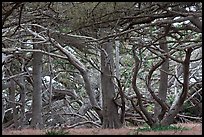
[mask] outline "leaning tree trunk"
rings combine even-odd
[[[95,95],[93,89],[92,90],[91,85],[87,70],[85,66],[70,52],[64,48],[57,42],[53,39],[51,37],[51,41],[55,47],[57,47],[61,52],[67,56],[67,60],[77,69],[79,70],[83,78],[85,85],[86,93],[88,94],[90,102],[92,106],[92,107],[96,112],[101,120],[102,122],[103,117],[101,113],[101,109],[95,97]]]
[[[113,57],[112,53],[113,47],[107,43],[106,44],[102,44],[101,57],[101,69],[102,71],[101,76],[101,80],[103,104],[103,123],[102,127],[105,128],[121,128],[122,126],[122,125],[119,118],[117,105],[114,102],[115,89],[114,88],[113,77],[110,75],[113,75]]]

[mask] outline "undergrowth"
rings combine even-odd
[[[169,126],[157,126],[152,128],[148,126],[142,127],[143,128],[138,128],[137,131],[158,131],[173,130],[179,131],[184,130],[190,130],[190,128],[178,126],[171,125]]]

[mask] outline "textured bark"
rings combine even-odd
[[[105,128],[121,128],[122,126],[118,113],[118,110],[117,106],[114,101],[115,91],[113,80],[113,77],[110,75],[113,75],[113,56],[112,49],[113,47],[107,43],[106,43],[102,45],[102,48],[105,49],[101,51],[101,68],[102,72],[101,77],[102,95],[103,99],[103,123],[102,127]]]
[[[120,51],[119,50],[120,44],[118,40],[116,41],[115,42],[115,64],[116,72],[116,76],[119,80],[120,78],[119,67],[120,63],[119,65],[120,60],[119,55],[120,57]]]
[[[161,125],[169,125],[173,123],[174,119],[174,118],[179,112],[179,111],[181,108],[187,96],[187,95],[189,88],[189,71],[190,57],[193,50],[194,49],[190,48],[188,50],[187,48],[186,54],[185,61],[184,59],[183,66],[183,73],[184,71],[183,77],[184,81],[183,79],[183,89],[182,91],[175,100],[172,105],[168,113],[165,118],[161,121]]]
[[[136,55],[135,50],[135,45],[132,50],[133,51],[133,55],[135,63],[135,65],[133,69],[132,85],[132,87],[137,97],[139,107],[141,111],[140,113],[139,113],[141,117],[146,118],[144,119],[148,125],[152,126],[153,124],[153,120],[150,114],[145,108],[143,105],[142,99],[142,95],[141,95],[136,83],[137,83],[137,75],[139,71],[141,63],[139,59]],[[132,101],[133,106],[137,112],[136,105],[135,107]]]
[[[34,128],[42,128],[42,113],[41,115],[42,107],[42,95],[41,97],[42,89],[42,83],[41,79],[42,75],[42,58],[43,54],[42,53],[34,52],[33,55],[33,87],[32,110],[32,116],[31,127]],[[43,45],[33,45],[34,49],[39,49],[41,48],[39,47]]]
[[[162,65],[161,64],[160,77],[160,82],[159,87],[158,96],[164,103],[166,100],[167,93],[168,83],[168,74],[165,72],[168,72],[169,64],[169,62],[168,57]],[[154,118],[156,121],[156,122],[161,120],[163,117],[165,113],[166,112],[162,112],[162,109],[160,105],[156,102],[155,103],[154,114]],[[167,54],[168,50],[168,47],[166,43],[166,37],[163,38],[158,42],[163,43],[165,44],[160,44],[160,48],[166,52]]]

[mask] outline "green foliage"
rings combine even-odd
[[[141,131],[158,131],[173,130],[180,130],[178,131],[183,130],[189,130],[189,128],[178,126],[172,126],[174,125],[167,126],[163,126],[159,125],[157,126],[156,126],[152,128],[148,126],[144,126],[143,128],[139,128],[136,130]]]
[[[168,104],[172,104],[175,99],[175,96],[170,94],[167,98],[167,102]]]
[[[143,127],[141,128],[139,128],[135,130],[130,132],[129,135],[139,135],[142,133],[140,132],[151,131],[167,131],[171,130],[178,131],[186,130],[190,130],[190,128],[178,126],[171,125],[169,126],[163,126],[159,125],[152,128],[150,127],[145,123]]]
[[[147,68],[151,68],[153,63],[153,60],[147,60],[143,62],[144,67]]]
[[[150,103],[147,107],[147,111],[149,112],[153,112],[154,106],[151,104]]]
[[[63,33],[67,33],[71,32],[71,29],[67,27],[64,27],[60,28],[60,31]]]
[[[71,20],[70,21],[72,28],[79,28],[83,26],[89,26],[90,24],[94,24],[95,28],[97,26],[97,22],[106,22],[109,20],[116,20],[120,17],[125,16],[125,14],[120,12],[117,12],[115,11],[129,9],[133,6],[134,3],[130,3],[122,2],[118,3],[112,2],[86,2],[84,3],[75,3],[75,6],[70,7],[69,12],[67,12],[67,17],[68,15]]]
[[[63,65],[67,62],[66,61],[62,60],[53,60],[53,64]]]
[[[61,129],[59,130],[52,129],[47,131],[46,131],[45,135],[69,135],[69,132],[67,132]]]

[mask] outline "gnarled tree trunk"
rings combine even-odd
[[[168,83],[168,74],[167,74],[169,66],[169,62],[168,57],[161,66],[160,75],[160,81],[159,88],[158,97],[164,102],[166,102],[167,91]],[[154,118],[156,123],[160,121],[163,117],[165,113],[165,112],[163,113],[161,112],[162,110],[160,105],[156,102],[155,103],[154,114]],[[159,41],[160,43],[160,48],[166,52],[167,53],[168,51],[168,47],[166,43],[166,37],[164,37]]]
[[[112,45],[109,45],[109,43],[106,43],[102,45],[101,56],[101,68],[102,72],[101,77],[102,95],[103,99],[103,123],[102,127],[105,128],[121,128],[122,126],[122,125],[119,118],[117,105],[114,102],[115,90],[113,80],[113,76],[112,78],[113,72],[113,55],[112,51],[113,49]]]

